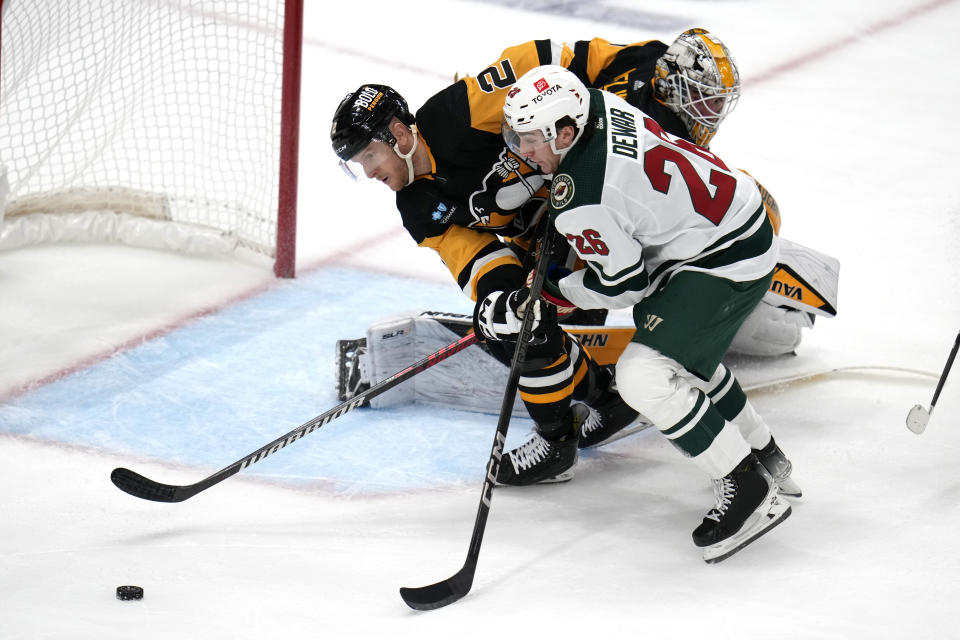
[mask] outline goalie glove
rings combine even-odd
[[[502,341],[515,341],[521,329],[525,312],[530,303],[528,288],[522,288],[513,292],[494,291],[478,302],[475,308],[474,319],[475,330],[489,340]],[[532,303],[531,311],[534,315],[529,340],[532,344],[543,340],[543,328],[556,323],[556,314],[550,305],[543,305],[539,299]]]

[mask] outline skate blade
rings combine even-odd
[[[641,420],[616,432],[606,439],[602,441],[586,446],[581,446],[580,449],[592,449],[606,445],[639,432],[648,429],[654,425],[650,422]]]
[[[554,476],[542,479],[536,482],[524,484],[507,484],[497,481],[495,487],[520,487],[533,486],[547,484],[555,484],[568,482],[573,479],[574,473],[572,469],[570,469]]]
[[[802,497],[802,491],[797,483],[791,478],[789,477],[782,480],[778,480],[778,491],[779,495],[794,499]]]
[[[732,536],[716,544],[705,548],[703,552],[703,558],[706,563],[711,564],[717,563],[728,558],[744,548],[783,522],[792,512],[791,506],[784,500],[775,499],[766,513],[758,517],[752,516],[748,523]]]
[[[552,477],[541,480],[535,484],[552,484],[563,483],[568,482],[573,479],[574,473],[572,469],[563,472]]]

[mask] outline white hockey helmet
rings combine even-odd
[[[736,62],[725,45],[718,38],[701,28],[694,28],[683,32],[657,61],[654,79],[655,97],[677,114],[684,123],[694,142],[700,146],[707,147],[722,121],[735,107],[740,95],[741,86]]]
[[[556,65],[544,65],[530,70],[518,79],[507,95],[504,105],[503,136],[509,148],[520,156],[520,134],[540,130],[544,142],[549,142],[552,151],[563,156],[572,146],[559,151],[555,145],[558,125],[573,124],[577,129],[574,145],[582,134],[588,121],[590,97],[586,87],[574,74],[564,67]],[[560,122],[567,118],[573,121]]]

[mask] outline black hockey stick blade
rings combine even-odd
[[[184,501],[205,488],[197,485],[189,485],[181,486],[159,483],[131,470],[121,467],[113,470],[111,474],[111,480],[119,489],[133,496],[152,501],[172,503]]]
[[[125,468],[115,468],[111,474],[111,481],[121,490],[135,497],[151,501],[171,503],[182,502],[232,476],[240,471],[313,432],[333,420],[356,408],[364,405],[369,400],[470,346],[477,343],[477,337],[471,333],[400,371],[347,400],[208,477],[196,483],[188,485],[171,485],[158,482]]]
[[[468,559],[467,563],[454,575],[447,579],[428,586],[413,588],[404,587],[400,588],[400,594],[405,603],[413,609],[424,611],[441,608],[462,598],[470,591],[476,570],[476,562]]]

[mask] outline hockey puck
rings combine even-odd
[[[125,585],[116,587],[116,598],[123,601],[135,600],[139,600],[143,598],[144,592],[142,587],[131,585]]]

